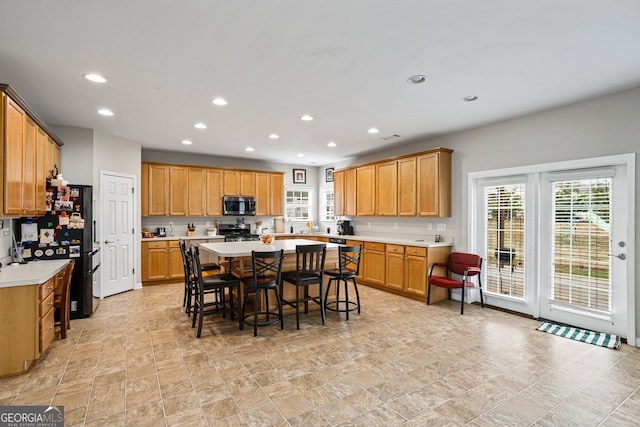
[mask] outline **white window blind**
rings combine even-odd
[[[561,181],[553,182],[554,202],[552,211],[554,243],[552,258],[553,262],[553,288],[552,295],[553,301],[589,309],[607,312],[611,311],[611,288],[610,284],[611,270],[610,258],[611,232],[611,197],[612,179],[608,178]]]
[[[486,211],[486,249],[484,267],[486,274],[485,287],[487,292],[493,293],[524,300],[525,294],[525,256],[525,197],[526,185],[522,183],[515,184],[488,186],[484,188],[484,195]]]

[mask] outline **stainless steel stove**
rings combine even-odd
[[[257,241],[260,240],[260,236],[257,234],[252,234],[250,230],[250,224],[219,224],[218,230],[219,234],[225,237],[225,242],[253,241]]]

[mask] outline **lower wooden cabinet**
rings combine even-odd
[[[386,279],[385,244],[373,242],[364,242],[364,251],[362,254],[361,265],[363,273],[362,274],[362,279],[367,282],[372,284],[384,286]]]
[[[27,372],[48,347],[55,336],[54,325],[54,291],[57,281],[57,275],[43,283],[39,284],[0,288],[0,322],[2,326],[0,330],[0,359],[0,378],[6,376]]]
[[[166,241],[162,241],[142,242],[142,281],[144,285],[150,282],[164,282],[170,280],[179,280],[184,278],[184,269],[178,240],[170,240]]]

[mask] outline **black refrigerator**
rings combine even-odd
[[[95,242],[95,224],[93,220],[93,201],[92,186],[78,185],[68,185],[56,187],[47,187],[46,215],[41,217],[30,217],[20,218],[19,225],[16,229],[16,239],[19,240],[18,246],[22,251],[22,258],[26,261],[44,260],[70,258],[75,259],[75,265],[72,277],[70,295],[70,317],[73,319],[90,317],[93,310],[92,290],[93,286],[93,277],[99,266],[98,255],[98,246]]]

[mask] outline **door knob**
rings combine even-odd
[[[113,241],[105,240],[104,243],[106,244],[113,243]]]
[[[609,254],[609,256],[611,256],[619,258],[621,260],[625,260],[626,258],[626,254],[622,253],[620,254]]]

